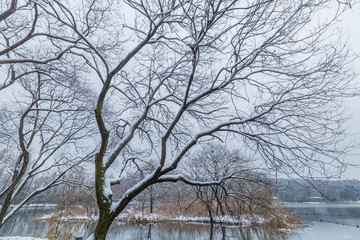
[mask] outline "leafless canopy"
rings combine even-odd
[[[340,39],[333,25],[348,5],[331,0],[254,0],[250,1],[224,0],[95,1],[88,0],[80,2],[52,1],[25,1],[24,8],[29,9],[29,21],[37,27],[37,17],[43,19],[37,31],[29,35],[38,37],[51,47],[45,58],[40,55],[43,51],[34,51],[30,54],[24,44],[12,48],[14,39],[25,39],[18,34],[27,28],[30,33],[33,27],[13,29],[6,22],[16,18],[16,12],[6,17],[6,11],[2,14],[4,31],[2,43],[6,53],[1,55],[2,73],[8,76],[2,86],[7,86],[23,74],[29,74],[35,66],[56,66],[58,70],[63,65],[85,63],[78,73],[87,73],[86,78],[91,81],[98,94],[95,116],[100,136],[100,146],[95,158],[97,199],[100,210],[100,219],[94,235],[96,239],[103,239],[111,221],[119,214],[134,197],[149,186],[163,181],[181,181],[198,185],[218,184],[218,181],[202,183],[171,173],[196,145],[219,140],[239,143],[254,152],[269,168],[284,172],[294,172],[301,176],[324,173],[326,165],[342,166],[341,157],[347,149],[340,144],[343,135],[342,124],[344,120],[341,103],[344,98],[355,94],[351,66],[351,55]],[[126,170],[136,168],[138,162],[156,161],[156,168],[142,180],[127,191],[121,199],[112,199],[111,186],[119,182]]]

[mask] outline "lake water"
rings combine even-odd
[[[288,239],[295,240],[341,240],[345,239],[354,240],[360,240],[360,205],[350,204],[331,204],[309,203],[296,203],[287,205],[295,211],[299,217],[309,223],[309,227],[304,229],[294,231],[294,234]]]
[[[209,240],[231,240],[235,239],[256,240],[325,240],[360,239],[360,205],[330,204],[310,204],[301,203],[297,204],[288,204],[298,215],[309,223],[309,227],[291,231],[281,231],[272,229],[243,227],[227,226],[187,223],[163,223],[139,225],[139,224],[134,225],[121,223],[117,223],[112,226],[108,235],[108,239],[137,240],[153,239],[156,240],[200,240],[204,239]],[[79,235],[86,236],[94,226],[88,223],[66,224],[60,224],[45,222],[41,222],[29,219],[33,217],[50,211],[54,208],[38,207],[29,207],[20,212],[0,230],[0,236],[23,236],[42,237],[46,236],[49,228],[57,226],[58,228],[71,229]]]

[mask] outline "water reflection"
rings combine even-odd
[[[287,239],[287,234],[276,230],[257,227],[257,228],[230,226],[198,224],[180,223],[157,223],[155,224],[139,225],[117,224],[110,229],[109,235],[109,239],[118,239],[135,240],[139,239],[143,240],[147,239],[162,240],[167,240],[171,239],[176,240],[189,240],[187,239],[206,240],[245,239],[254,240],[258,239],[267,240],[276,239],[283,240]]]
[[[313,221],[320,222],[332,223],[351,226],[355,227],[360,228],[360,205],[350,204],[316,204],[294,203],[289,205],[296,214],[302,219],[307,220],[311,222]]]
[[[137,224],[115,223],[110,229],[107,239],[142,240],[148,239],[161,240],[187,240],[191,239],[208,240],[249,239],[253,240],[260,239],[265,240],[276,239],[283,240],[287,239],[286,234],[271,229],[267,229],[259,227],[255,228],[204,224],[196,223],[175,223]],[[70,223],[48,222],[44,222],[33,220],[30,218],[36,216],[50,212],[53,208],[35,207],[29,207],[22,210],[3,227],[0,231],[0,236],[23,236],[44,237],[48,234],[48,229],[52,228],[53,232],[57,230],[60,232],[63,231],[71,230],[74,236],[81,236],[85,238],[90,234],[94,227],[94,223]]]
[[[359,239],[360,229],[356,227],[360,222],[360,206],[352,205],[317,205],[301,204],[292,206],[294,210],[305,219],[310,219],[311,228],[295,230],[288,233],[273,229],[261,227],[252,228],[248,227],[229,226],[194,223],[172,223],[140,224],[135,224],[115,223],[110,229],[107,239],[138,240],[188,240],[192,239],[197,240],[232,240],[236,239],[257,240],[328,240],[351,239]],[[31,220],[31,217],[37,216],[51,212],[54,208],[34,207],[29,207],[20,211],[0,230],[0,236],[22,236],[45,237],[49,231],[47,229],[57,227],[58,231],[71,230],[74,236],[80,236],[86,238],[91,233],[94,228],[95,223],[73,223],[43,222]],[[341,224],[326,223],[326,221],[336,222]],[[323,220],[321,222],[313,220]]]
[[[50,223],[31,220],[29,219],[32,217],[51,212],[53,209],[53,207],[29,207],[24,209],[19,210],[14,217],[10,218],[8,222],[0,229],[0,236],[26,236],[41,237],[46,235],[47,230],[50,226]]]

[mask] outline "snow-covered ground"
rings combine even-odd
[[[6,236],[4,237],[0,237],[0,240],[45,240],[47,239],[40,238],[26,237],[10,236],[6,237]]]
[[[44,203],[40,204],[30,204],[23,206],[26,207],[55,207],[58,205],[56,204],[47,203]],[[11,204],[10,207],[16,207],[19,205],[15,204]],[[3,205],[0,205],[0,209],[2,206]]]
[[[170,216],[165,216],[157,214],[144,214],[137,212],[127,212],[119,215],[116,220],[120,222],[161,222],[167,221],[178,222],[198,222],[205,223],[210,222],[210,218],[206,217],[177,216],[174,217]],[[213,217],[215,222],[233,225],[249,226],[261,224],[267,221],[261,217],[245,214],[237,218],[230,216]],[[57,219],[57,220],[66,222],[73,221],[95,221],[99,218],[94,215],[90,216],[86,215],[68,215],[62,216],[58,213],[50,213],[37,218],[35,219],[44,221],[52,219]]]

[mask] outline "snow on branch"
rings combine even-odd
[[[175,174],[177,175],[172,175],[162,176],[158,178],[157,182],[174,182],[181,181],[187,184],[195,186],[204,186],[219,185],[223,183],[226,179],[230,178],[230,176],[228,177],[224,177],[223,179],[216,181],[196,181],[188,179],[184,176],[180,174]]]
[[[51,62],[60,60],[65,53],[69,51],[71,47],[68,47],[68,48],[59,53],[56,57],[43,60],[33,59],[29,58],[19,59],[9,59],[11,58],[5,59],[0,59],[0,65],[3,64],[12,64],[25,63],[42,64],[47,64]]]
[[[147,176],[132,187],[127,190],[124,194],[122,198],[118,201],[112,204],[110,208],[111,212],[115,212],[122,202],[126,201],[130,201],[132,199],[131,195],[135,195],[133,194],[140,189],[144,188],[144,186],[150,185],[150,180],[153,179],[156,172],[154,170],[154,172],[148,175]]]

